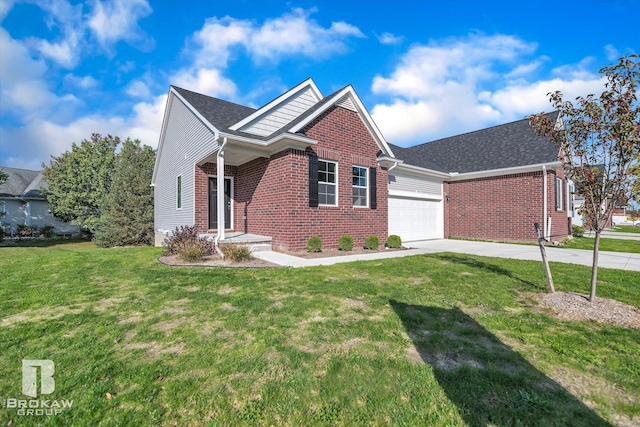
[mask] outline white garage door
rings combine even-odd
[[[389,235],[399,235],[403,242],[430,239],[442,238],[444,233],[443,227],[441,201],[395,197],[389,197],[388,202],[388,207]]]

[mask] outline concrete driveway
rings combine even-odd
[[[447,251],[451,252],[516,259],[541,261],[540,247],[533,245],[524,245],[456,240],[446,240],[435,240],[415,242],[408,242],[406,245],[420,249],[428,253]],[[599,251],[599,267],[619,269],[633,271],[640,271],[640,254]],[[549,261],[556,262],[570,263],[591,266],[593,254],[591,250],[568,249],[552,247],[546,247],[546,251]]]

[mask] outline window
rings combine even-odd
[[[368,191],[367,168],[356,166],[352,166],[352,179],[353,193],[352,191],[353,205],[355,207],[367,207],[368,203],[367,198]]]
[[[181,176],[178,176],[177,179],[177,209],[181,209]]]
[[[320,205],[324,205],[337,206],[337,163],[329,161],[319,160],[318,163],[318,201]]]
[[[560,177],[555,177],[555,206],[557,211],[561,211],[563,208],[563,181]]]

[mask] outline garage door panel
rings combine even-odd
[[[389,234],[395,234],[400,236],[403,241],[410,241],[441,238],[443,234],[441,216],[441,201],[395,197],[389,197]]]

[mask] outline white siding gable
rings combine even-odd
[[[280,129],[294,120],[314,105],[319,101],[314,90],[307,86],[284,102],[277,105],[272,109],[249,123],[241,127],[239,130],[256,135],[263,136],[267,136],[272,134]]]
[[[216,151],[218,145],[213,132],[177,97],[171,93],[167,109],[165,128],[160,145],[154,191],[154,226],[156,232],[168,232],[181,225],[194,225],[195,200],[194,191],[195,164]],[[182,177],[181,182],[182,192],[181,209],[177,209],[176,191],[178,175]]]

